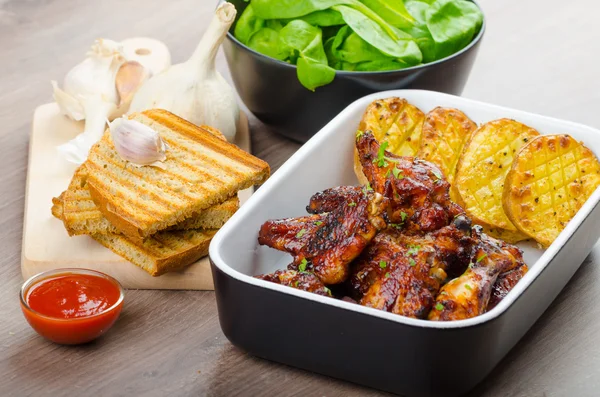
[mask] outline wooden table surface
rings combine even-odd
[[[213,292],[128,291],[124,313],[110,333],[95,343],[81,347],[60,347],[38,337],[23,318],[18,305],[18,293],[21,283],[20,260],[28,139],[34,107],[51,101],[50,79],[61,80],[70,67],[80,61],[95,37],[119,39],[137,35],[155,37],[169,44],[175,62],[184,60],[191,52],[205,28],[215,2],[211,0],[107,0],[99,1],[53,0],[0,0],[0,396],[48,395],[149,396],[173,395],[248,396],[256,395],[349,396],[382,395],[377,391],[252,357],[231,345],[220,331]],[[583,0],[479,0],[488,18],[488,29],[464,96],[599,127],[600,89],[598,77],[600,25],[597,21],[600,3]],[[600,267],[600,253],[598,245],[554,303],[516,347],[472,395],[499,396],[600,396]],[[254,152],[276,169],[300,146],[270,133],[256,118],[251,120]],[[217,67],[226,75],[225,60],[220,56]],[[460,365],[461,357],[446,358]]]

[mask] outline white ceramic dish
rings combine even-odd
[[[354,138],[359,121],[367,105],[375,99],[396,96],[403,97],[426,113],[437,106],[452,107],[462,110],[478,124],[500,118],[511,118],[535,128],[542,134],[568,133],[585,144],[598,155],[600,151],[600,131],[578,124],[434,92],[414,90],[399,90],[374,94],[354,102],[311,139],[271,177],[213,239],[210,251],[221,324],[224,332],[233,343],[259,356],[390,391],[410,395],[455,395],[467,391],[483,379],[541,315],[585,259],[600,235],[600,228],[595,227],[600,217],[600,189],[594,193],[552,245],[545,252],[532,243],[520,244],[530,270],[502,302],[491,311],[475,318],[452,322],[432,322],[412,319],[256,279],[252,276],[284,268],[291,260],[290,255],[257,245],[258,228],[267,220],[303,215],[311,195],[328,187],[358,184],[352,168]],[[463,367],[441,363],[440,358],[457,357],[462,354]],[[312,337],[308,339],[301,336],[308,328]],[[365,343],[370,344],[369,349],[355,347]],[[469,354],[465,356],[464,344],[469,344]],[[403,358],[410,357],[411,365],[405,364]],[[291,339],[297,342],[290,344],[284,342]]]

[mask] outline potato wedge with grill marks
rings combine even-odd
[[[521,123],[508,119],[502,119],[489,122],[481,126],[474,132],[463,150],[457,169],[454,182],[458,200],[466,212],[475,222],[491,230],[500,229],[507,232],[513,242],[527,239],[527,236],[519,232],[504,212],[502,201],[505,179],[513,162],[513,158],[522,147],[540,134],[536,130]],[[496,234],[501,239],[502,235]]]
[[[550,245],[600,184],[600,163],[594,154],[586,147],[568,135],[547,135],[535,138],[518,152],[506,179],[503,196],[504,210],[514,225],[522,232],[533,238],[546,248]]]
[[[396,97],[375,100],[367,108],[359,125],[359,131],[371,131],[376,139],[380,142],[388,141],[387,151],[388,151],[400,156],[415,156],[420,148],[421,140],[421,132],[425,114],[416,107],[410,104],[407,100]],[[362,170],[356,149],[355,151],[354,166],[356,175],[361,183],[366,184],[367,182]]]
[[[457,165],[464,147],[472,132],[477,129],[477,125],[471,120],[461,111],[456,109],[437,107],[427,114],[423,123],[421,145],[417,157],[432,162],[438,166],[445,176],[448,182],[453,186]],[[456,194],[452,186],[450,192],[451,198],[455,201]]]

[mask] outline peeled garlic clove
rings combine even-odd
[[[74,120],[79,121],[85,119],[85,113],[82,105],[80,101],[76,98],[64,91],[59,88],[56,81],[52,80],[51,84],[53,88],[53,97],[59,106],[61,113]]]
[[[124,106],[128,107],[134,95],[142,84],[150,77],[149,71],[141,64],[135,61],[130,61],[123,64],[117,72],[115,81],[117,92],[119,96],[119,108]]]
[[[124,118],[118,118],[109,124],[110,131],[113,143],[117,152],[122,159],[135,165],[142,166],[148,165],[155,166],[160,166],[160,162],[167,160],[166,151],[168,148],[167,144],[163,141],[157,131],[135,120],[131,120]]]

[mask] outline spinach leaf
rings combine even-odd
[[[440,59],[455,53],[469,44],[480,29],[483,22],[483,16],[480,10],[474,3],[464,0],[436,0],[426,12],[426,25],[432,37],[436,44],[436,57]]]
[[[347,25],[364,40],[385,54],[394,58],[400,59],[410,65],[414,65],[419,64],[422,60],[422,55],[417,45],[410,35],[394,28],[388,25],[388,27],[394,29],[396,38],[390,37],[379,24],[362,13],[352,8],[345,6],[334,6],[333,8],[341,13]]]
[[[386,61],[393,59],[393,58],[387,56],[365,41],[354,32],[348,29],[348,33],[341,43],[334,42],[333,50],[337,58],[344,62],[353,63],[358,63],[377,60]],[[339,39],[336,35],[336,41]]]
[[[390,58],[386,59],[376,60],[363,62],[354,65],[354,71],[384,71],[399,70],[406,67],[406,65],[393,59]]]
[[[314,26],[325,27],[331,26],[344,25],[345,23],[340,13],[332,9],[325,9],[327,10],[317,11],[298,18]]]
[[[257,15],[264,19],[292,19],[301,17],[314,12],[327,9],[335,5],[356,3],[358,0],[252,0],[251,3]]]
[[[237,22],[234,31],[234,35],[238,40],[244,44],[248,43],[252,35],[264,27],[265,23],[265,20],[257,17],[251,3],[244,11]]]
[[[286,60],[289,56],[289,52],[286,46],[281,44],[279,34],[276,30],[269,28],[262,28],[253,34],[247,44],[252,49],[260,53],[279,60]]]
[[[402,0],[393,1],[385,0],[359,0],[365,5],[374,11],[388,23],[398,28],[406,28],[411,27],[414,23],[414,19],[407,10]]]
[[[280,41],[297,54],[297,74],[300,81],[305,87],[313,91],[319,87],[330,83],[335,77],[335,70],[328,65],[328,60],[323,45],[321,29],[313,26],[302,20],[294,20],[286,25],[280,32]]]

